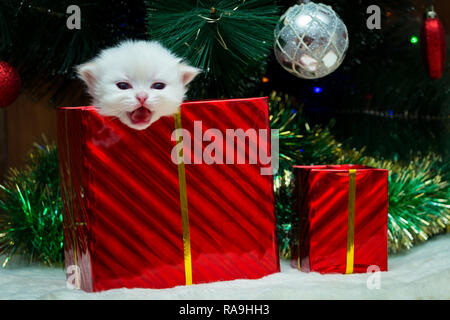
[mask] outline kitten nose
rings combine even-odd
[[[144,105],[145,102],[148,98],[148,94],[144,92],[140,92],[142,93],[138,93],[136,97],[137,99],[141,104],[142,105]]]

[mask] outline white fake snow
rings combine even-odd
[[[66,288],[64,269],[60,268],[50,268],[38,266],[17,267],[11,266],[5,269],[0,269],[0,299],[141,299],[238,300],[250,299],[254,300],[325,299],[450,299],[450,234],[445,234],[430,240],[401,255],[391,255],[389,259],[389,271],[380,274],[380,289],[369,289],[366,284],[370,274],[340,275],[342,274],[322,275],[315,273],[303,273],[291,268],[288,261],[281,261],[281,273],[271,275],[258,280],[239,280],[188,286],[183,286],[167,289],[119,289],[106,291],[98,293],[90,293]]]

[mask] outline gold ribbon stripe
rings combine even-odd
[[[183,237],[184,255],[185,275],[185,279],[186,285],[192,285],[192,267],[191,256],[190,237],[189,226],[188,207],[186,187],[186,181],[184,161],[183,146],[183,136],[180,134],[178,129],[182,129],[181,116],[181,111],[180,111],[174,115],[176,133],[177,147],[177,152],[179,161],[178,166],[178,177],[179,181],[180,201],[182,221]]]
[[[349,274],[353,273],[354,263],[354,235],[355,213],[356,187],[356,169],[349,169],[349,185],[348,208],[348,221],[347,240],[347,244],[346,267],[346,274]]]

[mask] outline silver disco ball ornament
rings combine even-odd
[[[308,79],[315,79],[323,77],[333,72],[340,66],[344,59],[349,43],[348,32],[346,26],[330,6],[310,2],[294,6],[288,9],[280,19],[275,30],[275,40],[274,49],[276,57],[281,66],[289,72],[301,78]]]

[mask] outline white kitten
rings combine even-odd
[[[103,50],[99,55],[92,60],[77,67],[78,76],[87,84],[89,94],[93,97],[93,103],[98,109],[99,114],[106,116],[114,116],[130,127],[139,130],[145,129],[161,117],[175,114],[183,100],[187,90],[186,85],[193,80],[200,70],[186,64],[158,43],[154,41],[125,41],[114,47]]]

